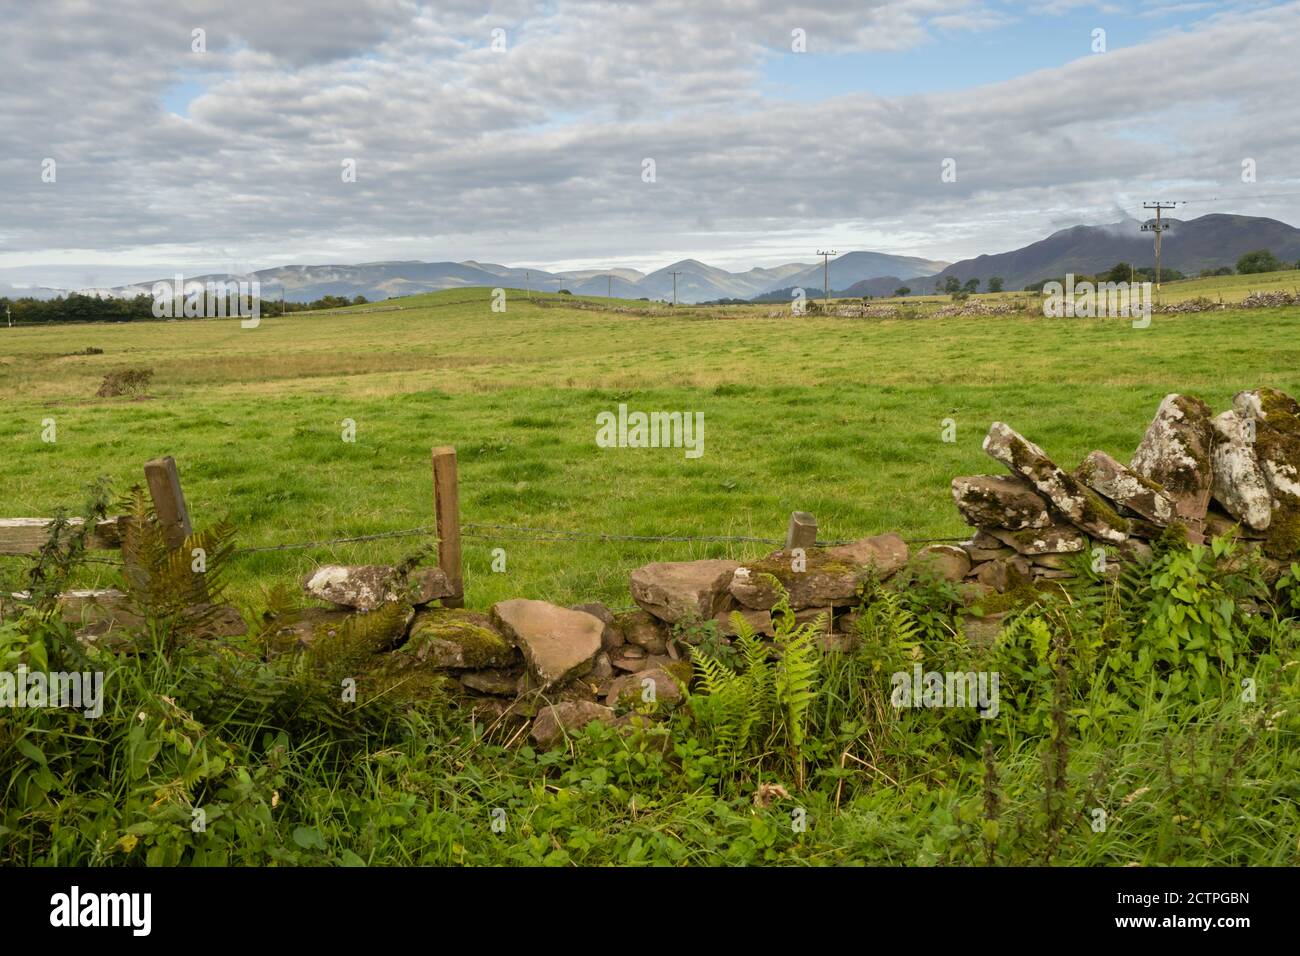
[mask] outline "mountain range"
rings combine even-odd
[[[348,265],[294,265],[253,272],[266,298],[308,303],[328,295],[372,300],[461,287],[506,287],[632,299],[671,300],[676,272],[676,300],[691,303],[725,299],[788,301],[792,289],[803,288],[813,297],[823,289],[823,264],[796,262],[735,273],[689,258],[647,274],[631,268],[593,269],[554,272],[466,260],[462,262],[389,261]],[[853,250],[830,260],[826,267],[831,291],[844,296],[887,296],[903,285],[916,294],[932,293],[950,275],[961,281],[978,278],[985,289],[989,278],[999,275],[1008,291],[1068,273],[1093,274],[1122,261],[1140,267],[1154,264],[1152,233],[1141,231],[1141,221],[1131,219],[1106,225],[1069,227],[1019,249],[952,262]],[[1300,229],[1274,219],[1212,213],[1192,220],[1167,219],[1170,228],[1163,238],[1163,266],[1187,273],[1233,264],[1243,253],[1266,248],[1285,263],[1300,261]],[[151,293],[154,281],[79,292],[119,298]],[[0,296],[51,298],[63,291],[0,285]],[[228,281],[249,276],[186,276],[187,281]]]

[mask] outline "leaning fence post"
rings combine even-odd
[[[436,529],[438,537],[439,566],[445,574],[453,592],[453,596],[443,599],[443,605],[449,607],[462,607],[464,603],[464,590],[462,568],[458,484],[456,450],[451,446],[441,446],[432,448],[432,462]]]
[[[192,534],[192,528],[174,459],[169,456],[148,461],[143,468],[156,515],[168,548],[173,549],[181,547],[188,536]]]
[[[809,549],[815,546],[817,535],[817,525],[815,517],[810,513],[802,511],[795,511],[790,514],[785,550],[791,550],[797,548]]]

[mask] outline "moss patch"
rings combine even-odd
[[[401,650],[420,661],[457,658],[456,666],[474,669],[506,666],[514,660],[514,648],[505,638],[492,628],[486,615],[460,610],[445,610],[422,615],[417,619],[408,642]],[[435,647],[439,641],[451,647]]]

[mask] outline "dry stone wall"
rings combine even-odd
[[[958,511],[974,531],[961,545],[931,545],[913,552],[898,534],[883,534],[840,546],[779,550],[750,563],[716,559],[648,564],[630,573],[629,592],[638,609],[616,613],[598,602],[565,608],[539,600],[515,599],[499,602],[487,614],[435,605],[451,591],[442,572],[371,567],[317,569],[304,583],[306,593],[332,606],[293,624],[296,643],[310,643],[315,628],[337,629],[342,618],[398,603],[406,609],[399,649],[404,666],[432,669],[489,719],[513,714],[532,718],[530,734],[540,747],[595,719],[621,726],[644,721],[636,706],[653,698],[659,714],[680,704],[692,675],[690,649],[710,629],[723,641],[735,635],[733,615],[738,613],[758,634],[775,635],[773,612],[783,592],[798,624],[819,623],[818,640],[827,651],[848,650],[857,639],[854,625],[868,585],[921,575],[950,582],[966,607],[958,622],[967,639],[979,642],[995,638],[1006,612],[983,613],[988,596],[1072,577],[1077,559],[1105,553],[1107,574],[1153,556],[1152,539],[1175,534],[1196,543],[1222,533],[1239,537],[1279,564],[1300,552],[1300,406],[1284,392],[1263,388],[1237,394],[1231,408],[1216,414],[1204,401],[1185,395],[1167,395],[1127,464],[1096,450],[1070,470],[1005,422],[992,423],[983,448],[1005,473],[954,477],[951,490]]]

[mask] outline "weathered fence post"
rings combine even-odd
[[[464,591],[462,567],[457,466],[456,451],[453,446],[440,446],[432,448],[432,463],[436,528],[438,539],[439,564],[453,590],[453,596],[442,600],[442,605],[449,607],[462,607],[464,603]]]
[[[790,550],[797,548],[809,549],[815,546],[817,535],[817,525],[815,517],[810,513],[802,511],[793,511],[790,517],[787,534],[785,549]]]
[[[181,547],[193,531],[174,459],[169,456],[148,461],[143,468],[156,515],[168,548],[173,549]]]

